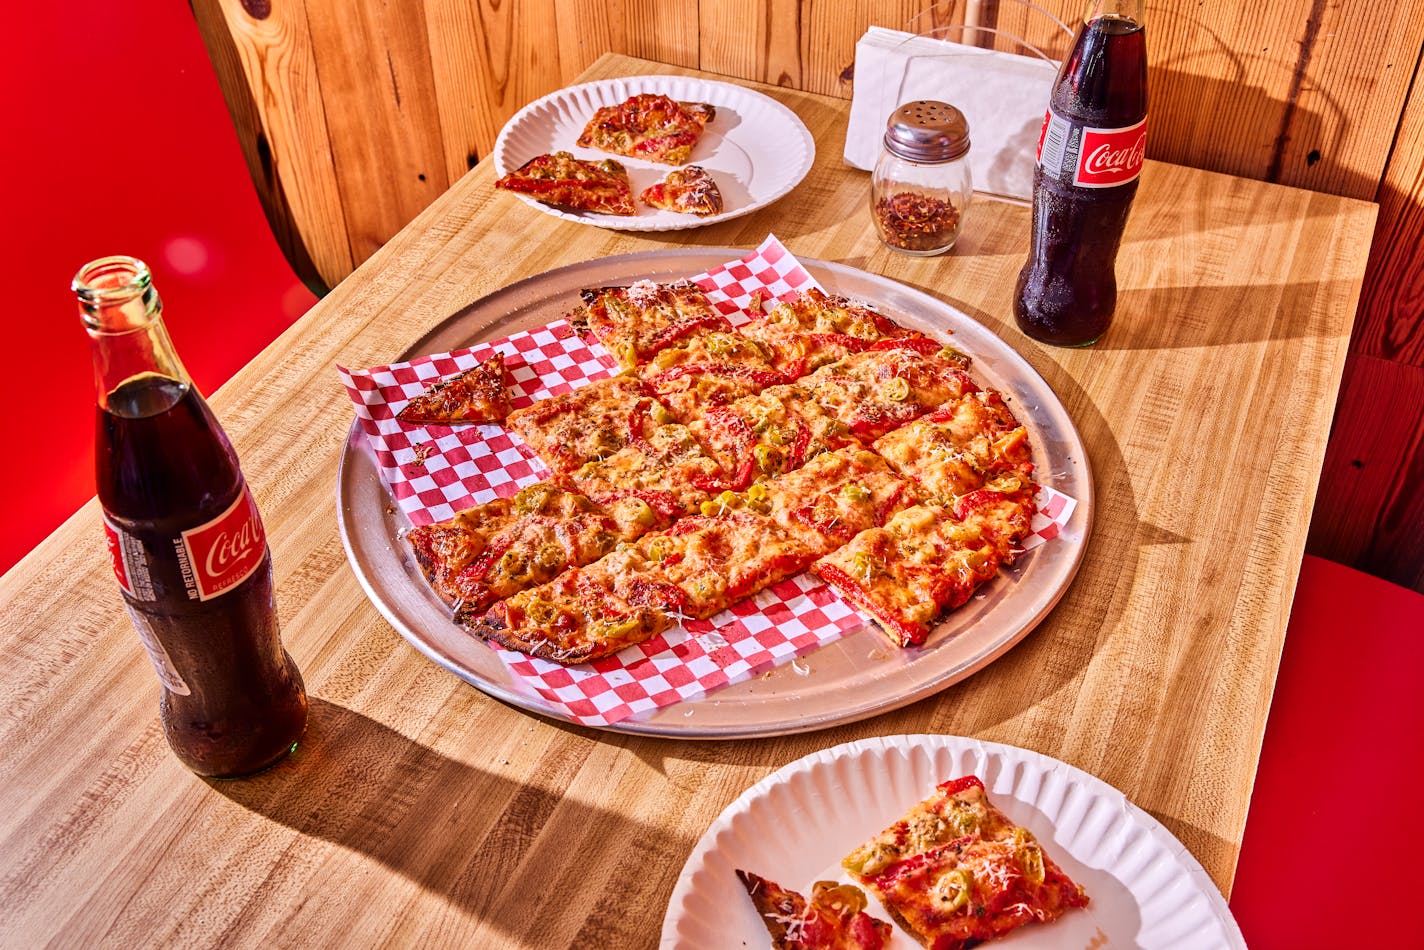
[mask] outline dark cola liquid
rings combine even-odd
[[[1019,328],[1030,337],[1059,346],[1084,346],[1097,341],[1110,325],[1117,299],[1115,264],[1127,218],[1138,187],[1137,181],[1111,187],[1089,188],[1072,184],[1073,169],[1065,168],[1061,178],[1035,167],[1030,256],[1019,276],[1015,296],[1015,315]],[[1135,21],[1105,15],[1082,27],[1055,84],[1050,102],[1058,115],[1092,128],[1123,128],[1137,123],[1146,115],[1146,59],[1144,31]]]
[[[163,376],[144,374],[117,387],[97,413],[97,495],[110,522],[140,545],[153,599],[123,595],[141,631],[157,641],[189,694],[164,686],[160,709],[168,741],[181,761],[200,776],[234,777],[260,771],[288,754],[306,727],[307,702],[300,674],[281,644],[275,607],[269,553],[253,573],[236,586],[209,600],[193,599],[174,543],[184,530],[205,524],[228,509],[245,488],[235,455],[207,406],[192,387]]]

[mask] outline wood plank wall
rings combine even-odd
[[[853,93],[854,42],[870,24],[891,26],[1019,52],[1016,35],[1061,58],[1068,42],[1050,15],[1074,25],[1084,5],[1076,0],[1043,0],[1039,9],[1019,0],[523,0],[437,0],[395,4],[372,0],[191,0],[272,227],[297,272],[317,289],[335,284],[489,150],[505,120],[528,102],[569,82],[606,50],[847,98]],[[1148,2],[1151,116],[1150,158],[1380,202],[1379,224],[1310,537],[1313,552],[1424,591],[1424,160],[1424,91],[1419,72],[1424,40],[1424,0],[1387,4],[1364,0],[1281,0],[1267,4],[1204,4],[1193,0]]]

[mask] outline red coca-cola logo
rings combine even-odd
[[[1109,187],[1128,183],[1139,176],[1145,153],[1146,132],[1145,119],[1134,126],[1108,130],[1083,128],[1079,164],[1075,184],[1088,187]]]
[[[242,582],[262,564],[266,548],[265,535],[259,514],[249,491],[244,485],[244,490],[226,512],[204,525],[182,532],[182,541],[199,599],[206,600],[218,595]]]
[[[124,591],[133,593],[124,556],[122,544],[116,527],[106,517],[102,519],[107,549],[110,556],[115,576]]]

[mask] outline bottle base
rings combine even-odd
[[[188,763],[183,763],[198,776],[207,780],[216,781],[234,781],[254,777],[272,769],[287,759],[298,747],[300,740],[296,740],[269,761],[255,767],[242,769],[238,771],[215,773],[206,772]]]

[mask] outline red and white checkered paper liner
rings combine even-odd
[[[378,469],[399,507],[413,525],[430,524],[548,477],[548,471],[517,435],[495,425],[413,426],[396,421],[395,412],[434,382],[478,365],[497,351],[503,354],[514,408],[572,390],[615,372],[616,362],[597,342],[580,339],[565,320],[473,347],[364,370],[338,369],[375,456]],[[610,725],[742,681],[872,622],[816,577],[806,574],[779,583],[707,620],[693,620],[602,660],[572,668],[492,646],[518,683],[575,722],[593,726]],[[749,255],[692,278],[735,326],[749,321],[753,299],[786,300],[818,284],[773,235]],[[1042,487],[1037,500],[1041,509],[1023,546],[1027,551],[1059,535],[1077,503],[1066,495]]]

